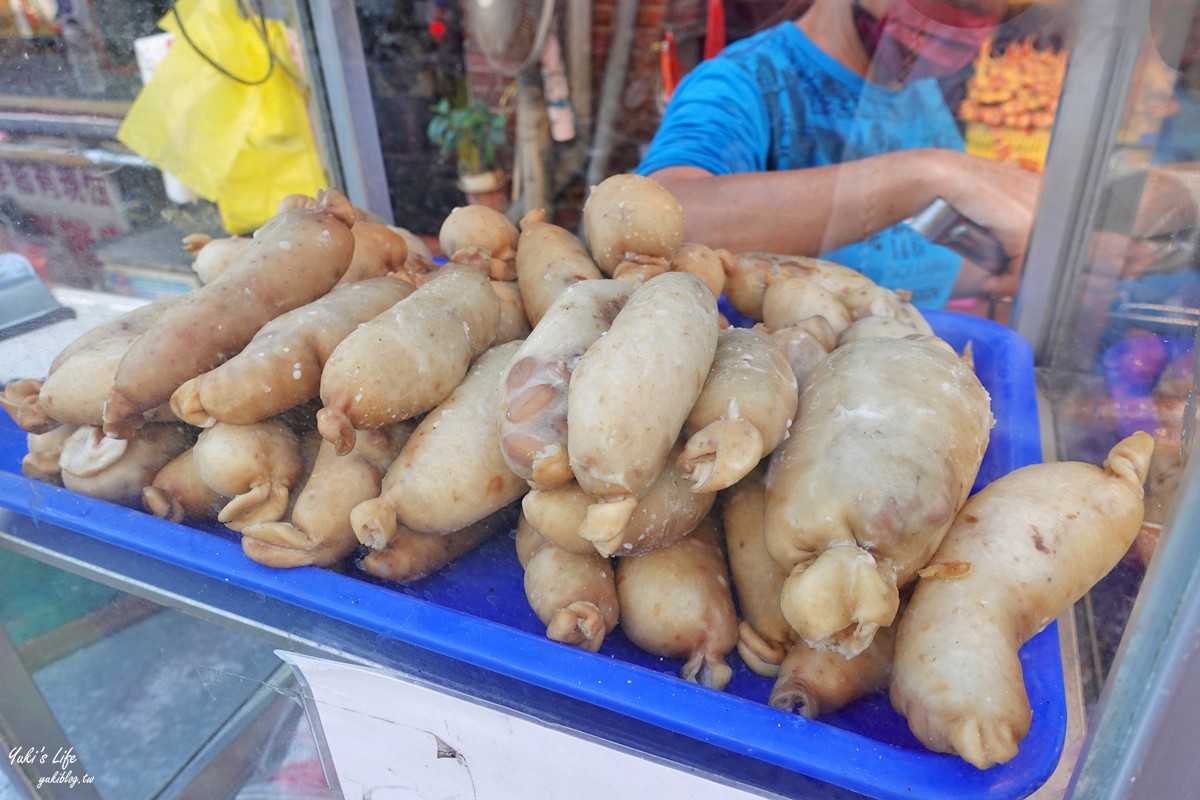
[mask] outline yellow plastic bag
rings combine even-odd
[[[182,0],[177,4],[178,20],[170,12],[160,20],[160,27],[176,35],[172,47],[132,105],[118,132],[118,140],[165,172],[171,173],[199,195],[217,204],[225,227],[231,233],[249,233],[267,221],[275,212],[281,199],[290,194],[314,195],[329,184],[321,166],[309,120],[304,89],[292,78],[298,72],[290,57],[284,25],[268,19],[260,32],[259,20],[242,18],[234,0]]]

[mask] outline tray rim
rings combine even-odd
[[[271,596],[330,618],[529,683],[838,787],[880,798],[906,797],[1001,798],[1023,796],[1047,780],[1058,763],[1065,740],[1066,704],[1056,622],[1049,625],[1022,648],[1022,661],[1040,664],[1045,672],[1026,678],[1035,714],[1030,732],[1014,760],[987,770],[978,770],[957,757],[895,746],[859,733],[783,712],[738,696],[712,690],[615,658],[568,647],[517,629],[348,575],[311,566],[282,570],[249,560],[234,540],[38,482],[0,467],[0,505],[32,519],[55,524],[115,545]],[[958,347],[962,338],[991,339],[999,344],[986,354],[999,362],[990,365],[1032,393],[1018,399],[1036,409],[1031,350],[1015,332],[995,322],[953,312],[925,312],[936,332]],[[1010,431],[1003,456],[1010,470],[1041,459],[1036,415],[1027,429]],[[16,427],[0,414],[0,424]]]

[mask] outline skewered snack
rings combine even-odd
[[[787,572],[778,565],[767,551],[764,526],[765,518],[765,466],[760,466],[722,493],[721,506],[727,555],[733,588],[740,614],[737,649],[746,665],[757,674],[774,678],[778,673],[780,665],[796,637],[782,612],[780,598]]]
[[[502,453],[510,468],[536,488],[550,488],[564,484],[573,479],[567,452],[568,387],[573,369],[588,348],[607,330],[633,290],[626,283],[605,279],[595,279],[568,286],[551,304],[536,327],[526,339],[503,374],[499,398],[499,419]]]
[[[299,437],[289,426],[278,420],[273,419],[244,425],[218,423],[200,433],[193,450],[196,468],[203,482],[220,495],[231,498],[218,515],[218,520],[236,532],[253,522],[274,521],[283,518],[289,506],[291,491],[301,478],[303,463]]]
[[[332,351],[321,374],[320,395],[324,407],[316,415],[321,436],[336,444],[339,454],[345,454],[353,446],[355,430],[374,429],[423,414],[444,400],[463,379],[471,363],[495,340],[500,320],[499,302],[487,276],[473,266],[450,264],[438,270],[415,292],[349,334]]]
[[[984,49],[976,63],[975,72],[967,83],[964,98],[958,108],[958,118],[967,124],[968,151],[984,155],[1037,172],[1041,171],[1047,137],[1055,119],[1067,58],[1066,50],[1040,49],[1029,40],[1010,43],[1000,54]],[[1147,81],[1139,92],[1139,100],[1159,96],[1153,81]],[[1130,111],[1135,125],[1146,114],[1136,107]],[[1164,115],[1160,109],[1151,113],[1155,130]]]
[[[581,534],[599,545],[600,552],[621,535],[638,501],[659,474],[700,392],[715,355],[718,326],[716,300],[701,279],[686,273],[666,272],[651,279],[635,290],[606,333],[589,348],[572,374],[568,392],[568,453],[572,471],[581,487],[598,500],[587,513]]]
[[[691,533],[672,544],[642,555],[614,560],[622,628],[630,640],[643,649],[660,656],[686,659],[679,675],[686,680],[719,690],[724,689],[733,674],[725,659],[737,643],[737,616],[733,601],[717,521],[711,516],[705,518]]]
[[[265,324],[241,352],[215,368],[183,383],[171,396],[171,408],[179,419],[198,427],[209,427],[216,422],[248,424],[271,418],[314,397],[319,393],[324,365],[337,345],[361,324],[372,319],[412,293],[415,287],[405,281],[386,276],[336,286],[326,295]]]
[[[344,273],[354,250],[349,205],[339,191],[329,190],[317,208],[292,210],[277,215],[259,230],[249,247],[215,281],[185,295],[138,338],[121,361],[104,408],[104,431],[110,436],[127,437],[142,424],[144,412],[167,401],[180,384],[215,367],[241,350],[267,321],[324,295]]]
[[[989,396],[971,369],[942,341],[931,336],[902,339],[867,338],[838,348],[814,367],[801,390],[799,409],[787,439],[773,452],[768,475],[766,512],[767,546],[774,559],[790,571],[780,602],[788,622],[810,646],[838,651],[849,658],[866,648],[877,630],[892,623],[898,607],[900,590],[930,558],[971,490],[993,425]]]
[[[604,277],[582,240],[567,230],[545,220],[545,210],[536,209],[527,213],[520,223],[520,236],[515,264],[518,284],[527,316],[535,328],[548,308],[561,293],[576,282]]]
[[[930,749],[957,754],[980,769],[1012,759],[1029,728],[1032,716],[1017,650],[1031,637],[1061,615],[1115,566],[1138,534],[1143,516],[1143,489],[1154,444],[1151,435],[1139,431],[1115,444],[1101,467],[1073,461],[1027,465],[991,482],[968,501],[922,574],[897,631],[890,695],[893,706],[905,716],[913,733]]]
[[[342,561],[359,545],[350,521],[351,510],[359,503],[379,496],[384,475],[412,433],[415,424],[406,421],[376,430],[357,432],[354,448],[347,455],[338,455],[332,443],[322,440],[311,473],[299,491],[287,520],[249,524],[242,529],[242,545],[245,553],[259,563],[277,567],[290,567],[307,565],[330,566]]]
[[[766,333],[753,329],[729,328],[719,332],[714,359],[700,394],[686,420],[683,431],[688,440],[678,458],[696,492],[713,492],[733,485],[757,465],[782,439],[795,415],[798,399],[797,380],[781,345]]]
[[[517,501],[528,489],[527,483],[509,469],[501,454],[495,411],[501,375],[521,343],[511,342],[492,348],[479,357],[457,389],[422,419],[384,478],[380,496],[357,505],[350,514],[354,532],[359,541],[376,550],[384,548],[401,526],[421,534],[445,534],[457,531]]]
[[[503,213],[489,207],[478,205],[470,205],[453,208],[443,222],[439,231],[439,247],[453,261],[460,250],[470,247],[480,247],[487,250],[490,255],[488,274],[494,280],[512,281],[517,277],[515,262],[518,250],[519,230]]]
[[[163,467],[192,444],[194,434],[183,425],[167,423],[145,425],[134,439],[117,440],[104,436],[100,428],[80,425],[63,443],[59,461],[63,486],[74,492],[126,506],[139,507],[143,491]]]
[[[598,651],[607,633],[615,628],[618,622],[619,612],[614,572],[608,559],[596,553],[580,554],[561,549],[547,541],[521,517],[517,522],[516,544],[519,560],[524,570],[523,586],[526,597],[532,609],[546,627],[546,635],[551,640],[578,646],[592,652]]]

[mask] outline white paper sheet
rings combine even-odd
[[[518,714],[428,686],[394,673],[281,651],[278,655],[291,665],[309,695],[344,797],[377,800],[475,798],[482,800],[541,800],[546,797],[576,800],[626,800],[649,797],[686,797],[690,800],[746,800],[767,795],[726,784],[683,768]]]

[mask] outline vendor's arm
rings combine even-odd
[[[816,255],[862,239],[912,216],[939,195],[998,236],[1007,253],[1019,264],[1031,229],[1040,183],[1038,176],[1018,168],[951,150],[920,149],[894,152],[837,165],[773,172],[752,172],[718,175],[697,166],[672,166],[649,173],[679,199],[685,213],[685,239],[739,252],[758,251]]]
[[[827,166],[780,170],[767,159],[780,122],[768,107],[752,76],[740,66],[719,58],[701,63],[679,86],[638,172],[656,179],[676,195],[685,210],[685,239],[735,251],[766,251],[814,256],[863,239],[914,214],[939,194],[998,236],[1007,253],[1020,263],[1033,218],[1041,179],[1019,168],[947,149],[909,149]]]

